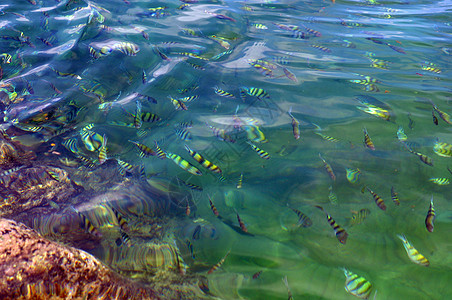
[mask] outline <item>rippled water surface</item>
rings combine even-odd
[[[452,5],[451,1],[195,1],[166,1],[4,0],[0,5],[1,103],[2,127],[12,139],[37,153],[37,159],[65,169],[70,179],[94,197],[83,202],[68,199],[66,203],[44,203],[53,213],[29,221],[39,232],[57,240],[59,228],[81,213],[102,237],[93,247],[83,246],[123,275],[146,281],[153,275],[136,276],[151,266],[178,265],[179,272],[205,274],[209,285],[203,291],[223,299],[287,299],[291,293],[294,299],[353,299],[357,291],[346,292],[343,267],[373,284],[361,297],[373,299],[450,299],[452,288],[451,250],[452,210],[450,188],[452,145],[451,125]],[[430,262],[428,267],[411,262],[398,235],[403,235]],[[105,184],[112,178],[134,184],[132,192]],[[432,198],[435,216],[433,233],[427,230],[426,220]],[[189,149],[211,162],[200,165]],[[118,215],[126,220],[129,228],[119,229]],[[165,234],[153,223],[157,218],[164,223]],[[154,241],[158,250],[141,250]],[[230,251],[221,267],[211,270]],[[349,236],[340,242],[343,229]],[[290,292],[281,280],[286,276]]]

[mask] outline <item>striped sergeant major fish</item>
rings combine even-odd
[[[140,101],[138,99],[136,102],[136,112],[134,116],[134,127],[138,129],[141,128],[143,122],[142,117],[142,105]]]
[[[428,156],[421,153],[415,151],[410,148],[407,144],[408,143],[402,143],[407,149],[409,152],[419,157],[420,160],[425,164],[431,166],[433,166],[433,160],[429,157]]]
[[[136,45],[136,44],[128,42],[122,42],[115,44],[113,47],[114,50],[117,50],[121,52],[126,55],[131,56],[136,56],[136,55],[140,50],[139,46]]]
[[[71,206],[71,207],[79,217],[81,221],[81,225],[80,223],[81,228],[85,230],[88,233],[97,237],[101,237],[102,236],[98,229],[95,227],[94,226],[89,219],[75,208],[76,207]]]
[[[337,238],[340,243],[345,244],[348,236],[348,233],[339,225],[336,222],[321,206],[315,205],[315,207],[319,209],[325,213],[327,218],[327,220],[330,225],[334,230]]]
[[[433,109],[437,112],[441,119],[443,119],[447,124],[452,125],[452,121],[450,115],[445,112],[440,110],[431,99],[427,100],[432,104]]]
[[[375,147],[369,135],[368,134],[367,129],[365,128],[363,129],[364,135],[364,146],[371,150],[375,150]]]
[[[87,150],[92,152],[98,150],[101,146],[103,143],[103,137],[99,134],[90,130],[88,130],[82,129],[80,133],[82,141],[85,146]]]
[[[214,86],[214,90],[217,95],[228,98],[234,98],[236,97],[232,94],[221,89],[217,86]]]
[[[210,274],[222,266],[226,259],[230,253],[231,250],[229,250],[226,254],[218,263],[213,266],[209,270],[207,274]]]
[[[211,198],[210,195],[207,194],[207,195],[209,199],[209,201],[210,207],[212,211],[216,217],[219,217],[219,213],[217,209],[213,203]]]
[[[319,152],[319,158],[322,160],[324,167],[332,180],[335,181],[336,179],[336,177],[332,168],[321,155]]]
[[[139,151],[139,155],[142,159],[144,157],[155,156],[156,154],[156,152],[152,149],[145,145],[135,141],[129,140],[129,142],[133,143],[137,148]]]
[[[398,199],[398,194],[395,190],[394,187],[391,187],[391,197],[395,205],[399,206],[400,204],[399,197]]]
[[[118,224],[122,230],[127,231],[128,229],[128,224],[126,220],[123,217],[114,207],[110,206],[109,206],[113,212],[116,218]]]
[[[159,159],[164,159],[166,158],[166,154],[165,153],[160,147],[157,141],[154,141],[155,143],[156,154]]]
[[[250,142],[248,140],[247,142],[251,147],[261,158],[266,159],[270,159],[270,154],[265,151],[259,148]]]
[[[377,194],[371,190],[371,189],[366,186],[365,186],[362,191],[363,193],[365,188],[366,189],[367,189],[371,195],[372,195],[375,202],[378,207],[383,210],[386,210],[386,206],[383,199]]]
[[[98,159],[99,163],[100,164],[104,164],[107,159],[107,137],[104,133],[103,138],[102,145],[99,149]]]
[[[417,264],[428,267],[430,263],[429,262],[427,258],[422,255],[419,251],[412,246],[412,245],[403,234],[401,235],[397,235],[397,236],[403,243],[403,245],[410,260],[416,264]]]
[[[312,226],[312,221],[309,217],[299,210],[291,207],[287,204],[288,207],[297,215],[299,219],[298,218],[297,226],[301,226],[306,228]]]
[[[197,176],[201,176],[202,174],[203,173],[194,166],[180,156],[179,155],[167,152],[166,153],[166,157],[170,159],[181,168],[186,171],[192,174]]]
[[[242,172],[237,183],[236,187],[237,189],[241,189],[243,184],[243,172]]]
[[[369,209],[365,208],[362,209],[358,211],[352,211],[352,216],[349,220],[349,222],[350,226],[357,225],[361,224],[367,217],[371,212]]]
[[[361,299],[368,299],[372,291],[372,284],[368,281],[365,278],[353,273],[348,270],[344,268],[342,269],[346,278],[345,283],[345,290],[352,295],[357,297]]]
[[[173,98],[170,96],[167,97],[169,98],[171,102],[174,106],[176,110],[188,110],[188,109],[184,102],[178,99]]]
[[[433,232],[434,228],[435,212],[433,202],[433,195],[431,198],[430,205],[425,221],[425,223],[426,227],[429,232]]]
[[[131,173],[135,167],[135,166],[127,162],[120,160],[122,159],[117,159],[117,162],[119,166],[119,172],[123,177],[127,171],[128,172]]]
[[[62,144],[66,149],[75,154],[80,153],[80,151],[77,146],[77,142],[75,138],[70,138],[63,142]]]
[[[130,237],[127,233],[122,230],[120,230],[121,239],[124,245],[128,246],[129,248],[130,246]]]
[[[192,156],[197,162],[210,171],[214,172],[215,173],[221,173],[222,171],[220,168],[206,159],[201,155],[198,152],[194,151],[186,145],[185,144],[185,149],[189,152],[190,156]]]
[[[188,141],[192,139],[191,134],[187,129],[183,128],[175,128],[174,130],[177,137],[182,140],[184,141]]]
[[[241,87],[240,90],[240,95],[243,101],[244,100],[245,100],[247,93],[249,96],[253,96],[261,100],[270,98],[268,92],[261,88],[249,87]]]

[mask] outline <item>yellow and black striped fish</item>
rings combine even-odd
[[[251,147],[261,158],[266,159],[270,159],[270,155],[265,151],[259,148],[250,142],[247,141],[247,142]]]
[[[0,55],[2,62],[2,63],[6,64],[10,64],[12,60],[12,56],[10,54],[6,53],[4,53],[0,54]]]
[[[150,112],[144,112],[141,114],[141,118],[143,122],[148,122],[152,123],[153,122],[157,122],[161,121],[161,118],[157,115]]]
[[[435,215],[436,215],[433,203],[433,195],[431,198],[430,205],[425,221],[425,223],[426,227],[429,232],[433,232],[434,226]]]
[[[363,129],[364,135],[364,146],[371,150],[375,150],[375,147],[372,141],[369,136],[366,128]]]
[[[411,261],[417,264],[428,267],[430,263],[429,262],[427,258],[422,255],[419,251],[412,246],[412,245],[403,234],[401,235],[397,235],[397,237],[401,240],[409,258]]]
[[[331,142],[339,142],[339,139],[326,135],[323,134],[319,132],[313,132],[323,138],[325,140]]]
[[[62,144],[66,149],[75,154],[79,153],[80,151],[77,146],[77,142],[75,138],[70,138],[63,142]]]
[[[216,217],[219,217],[219,213],[217,209],[213,203],[209,195],[208,195],[210,207],[212,211]]]
[[[437,140],[436,140],[434,145],[434,149],[433,149],[436,154],[443,157],[452,157],[452,145],[447,143],[441,142],[440,142]]]
[[[169,96],[168,96],[170,100],[174,106],[176,110],[188,110],[188,109],[184,102],[180,100],[173,98]]]
[[[315,205],[315,207],[319,209],[325,213],[327,218],[327,220],[330,225],[334,230],[337,238],[340,243],[345,244],[348,236],[348,233],[339,225],[336,222],[321,206]]]
[[[128,229],[128,224],[126,220],[123,217],[114,207],[110,206],[110,207],[114,214],[117,220],[118,225],[119,225],[122,230],[127,231]]]
[[[364,187],[362,191],[363,193],[366,188],[373,197],[376,204],[380,209],[385,210],[386,210],[386,206],[383,199],[377,194],[370,189],[371,188],[365,187]]]
[[[122,230],[120,230],[121,237],[123,244],[129,247],[130,247],[130,237],[127,233]]]
[[[98,159],[100,164],[103,164],[107,159],[107,137],[104,133],[103,138],[102,146],[99,148],[99,152]]]
[[[94,228],[94,226],[89,219],[75,208],[72,205],[71,207],[76,213],[79,217],[81,221],[81,228],[82,228],[88,233],[97,237],[100,237],[101,235],[101,234],[95,226]]]
[[[192,139],[191,134],[187,129],[183,128],[175,128],[174,130],[177,137],[182,140],[184,141],[188,141]]]
[[[309,45],[312,47],[316,49],[318,49],[322,51],[327,53],[331,53],[332,52],[331,49],[328,48],[328,47],[320,45],[318,45],[312,44],[314,45]]]
[[[194,151],[186,145],[185,144],[185,149],[189,152],[190,156],[192,156],[197,162],[210,171],[214,172],[215,173],[221,173],[222,171],[219,167],[207,160],[201,155],[198,152]]]
[[[438,185],[448,185],[450,182],[448,178],[431,178],[428,180]]]
[[[433,102],[434,101],[429,100],[429,101],[432,105],[434,110],[437,112],[441,119],[443,119],[447,124],[452,125],[452,121],[450,115],[445,112],[440,110]]]
[[[324,167],[332,180],[335,181],[336,179],[336,177],[332,168],[321,155],[319,152],[319,158],[322,160]]]
[[[221,89],[217,86],[214,86],[214,90],[217,95],[228,98],[234,98],[236,97],[232,94]]]
[[[438,74],[439,74],[443,71],[436,66],[436,64],[429,62],[424,62],[421,66],[422,70],[424,70]]]
[[[243,94],[241,93],[245,93],[251,96],[253,96],[261,100],[270,98],[268,92],[261,88],[249,87],[242,87],[240,90],[242,99]]]
[[[248,228],[247,230],[246,226],[242,220],[237,212],[236,213],[237,219],[241,230],[244,232],[248,232]]]
[[[179,178],[177,178],[179,182],[180,182],[189,188],[193,190],[199,191],[203,191],[203,188],[202,187],[185,181]]]
[[[127,162],[120,160],[122,159],[117,159],[117,162],[119,166],[119,173],[123,176],[124,176],[126,171],[130,173],[132,172],[135,167],[135,166]]]
[[[399,206],[400,204],[399,197],[398,199],[398,194],[395,190],[394,187],[391,187],[391,197],[395,205]]]
[[[137,129],[141,128],[143,120],[142,119],[142,106],[141,102],[137,100],[136,103],[136,112],[134,116],[134,121],[133,123],[135,128],[137,128]]]
[[[87,150],[92,152],[98,150],[101,146],[103,142],[103,137],[99,134],[90,130],[86,130],[85,128],[80,131],[81,138]]]
[[[152,149],[145,145],[135,141],[130,140],[128,141],[132,143],[138,148],[139,152],[139,156],[143,158],[144,157],[155,156],[156,154],[156,152]]]
[[[353,273],[348,270],[344,268],[343,267],[343,271],[346,278],[345,285],[345,290],[352,295],[357,297],[361,299],[368,299],[371,293],[372,289],[372,284],[368,281],[365,278]]]
[[[367,217],[371,212],[369,209],[365,208],[362,209],[358,211],[352,211],[352,216],[349,221],[350,226],[357,225],[361,224]]]
[[[167,157],[170,159],[181,168],[186,171],[194,175],[201,176],[202,174],[203,173],[194,166],[180,156],[179,155],[167,152],[166,154],[166,158]]]
[[[210,274],[223,265],[223,264],[230,253],[231,250],[229,250],[226,254],[218,263],[213,266],[209,270],[207,274]]]
[[[312,220],[305,214],[299,210],[291,207],[289,207],[290,209],[296,213],[299,219],[298,218],[297,226],[301,226],[306,228],[312,226]]]
[[[156,153],[158,158],[163,159],[167,158],[166,157],[166,155],[164,151],[163,152],[159,145],[157,141],[153,141],[155,142]]]
[[[122,42],[115,44],[113,47],[114,49],[119,51],[126,55],[131,56],[136,56],[136,55],[140,50],[139,46],[136,45],[136,44],[128,42]]]

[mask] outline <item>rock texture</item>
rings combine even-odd
[[[24,225],[10,220],[0,219],[0,232],[1,236],[0,251],[0,299],[130,299],[159,299],[151,289],[138,286],[134,283],[120,277],[103,265],[91,255],[79,250],[63,246],[47,240],[41,237],[35,232]]]
[[[182,276],[173,272],[163,272],[155,278],[153,284],[145,285],[122,277],[107,267],[94,257],[86,252],[49,241],[24,225],[11,220],[0,219],[0,299],[4,300],[15,299],[97,299],[141,299],[217,299],[209,293],[205,277],[194,275]]]

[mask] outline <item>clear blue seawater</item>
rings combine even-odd
[[[355,299],[346,289],[343,267],[373,284],[368,299],[452,299],[452,209],[450,188],[452,147],[452,79],[452,1],[328,1],[106,1],[4,0],[0,5],[0,29],[2,128],[17,141],[44,155],[39,149],[52,147],[54,160],[72,173],[102,169],[101,142],[107,137],[107,165],[122,160],[134,166],[130,173],[116,166],[108,170],[129,180],[145,181],[154,186],[167,180],[183,191],[177,204],[184,213],[172,219],[172,237],[189,272],[207,275],[211,294],[223,299],[288,299],[288,290],[281,279],[286,276],[293,299]],[[160,160],[154,153],[142,158],[131,140],[156,150],[155,141],[167,156],[178,155],[202,172],[201,176],[191,174],[168,158]],[[430,262],[428,267],[411,262],[398,235],[403,235]],[[206,163],[202,166],[187,152],[186,145],[222,170],[221,175]],[[433,232],[428,231],[425,222],[432,198],[436,215]],[[82,139],[82,134],[99,142],[93,152],[88,150]],[[339,242],[334,228],[348,232],[347,241]],[[74,138],[78,152],[66,149],[62,144]],[[220,268],[206,274],[227,252],[231,251]],[[132,215],[123,215],[132,226],[140,227]],[[391,188],[398,193],[399,205],[391,198]],[[303,224],[294,209],[311,220]],[[114,265],[100,250],[92,252]],[[220,215],[212,213],[209,197]],[[131,249],[137,237],[130,231]],[[99,228],[105,225],[88,214]],[[323,160],[329,165],[335,176],[329,174]],[[383,198],[386,210],[376,205]],[[372,142],[365,142],[364,128]],[[356,172],[347,177],[347,168]]]

